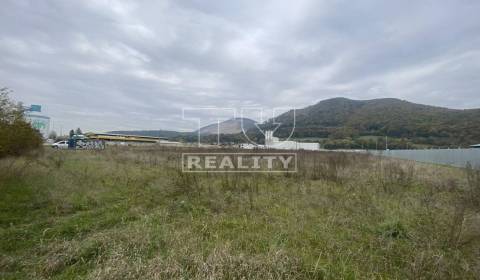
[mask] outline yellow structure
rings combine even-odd
[[[114,142],[147,143],[157,143],[161,141],[159,140],[164,140],[167,138],[155,137],[148,136],[128,135],[117,134],[101,133],[86,133],[85,136],[89,139],[101,140],[105,141]]]

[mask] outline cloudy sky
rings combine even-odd
[[[28,104],[41,104],[57,131],[78,127],[92,131],[102,131],[122,129],[188,129],[196,124],[182,120],[182,108],[211,107],[290,107],[301,108],[327,98],[341,96],[357,99],[394,97],[420,103],[457,108],[480,108],[480,0],[407,1],[325,1],[315,0],[279,1],[180,1],[140,1],[100,0],[72,1],[2,0],[0,12],[0,86],[6,86],[13,90],[12,98]]]

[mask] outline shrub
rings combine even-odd
[[[379,234],[385,238],[407,238],[408,236],[407,232],[405,228],[401,222],[397,220],[393,220],[391,221],[386,221],[381,224],[380,225],[378,231]]]
[[[31,126],[25,119],[23,110],[21,104],[14,104],[8,97],[9,90],[5,88],[0,88],[0,158],[10,156],[16,156],[23,155],[42,146],[42,138],[38,131],[31,127]]]

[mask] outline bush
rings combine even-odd
[[[23,110],[21,104],[15,104],[9,99],[8,95],[9,91],[5,88],[0,88],[0,158],[10,156],[18,156],[24,154],[41,147],[42,143],[42,138],[38,131],[31,127],[31,125],[25,120]]]

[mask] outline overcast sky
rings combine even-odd
[[[14,91],[12,97],[27,104],[41,104],[46,115],[51,116],[56,131],[79,127],[91,131],[103,131],[123,129],[187,129],[196,125],[182,120],[182,108],[207,107],[303,107],[328,98],[341,96],[356,99],[393,97],[426,104],[456,108],[480,108],[480,0],[426,1],[303,1],[252,1],[108,1],[104,0],[72,1],[2,0],[0,11],[0,86],[7,86]]]

